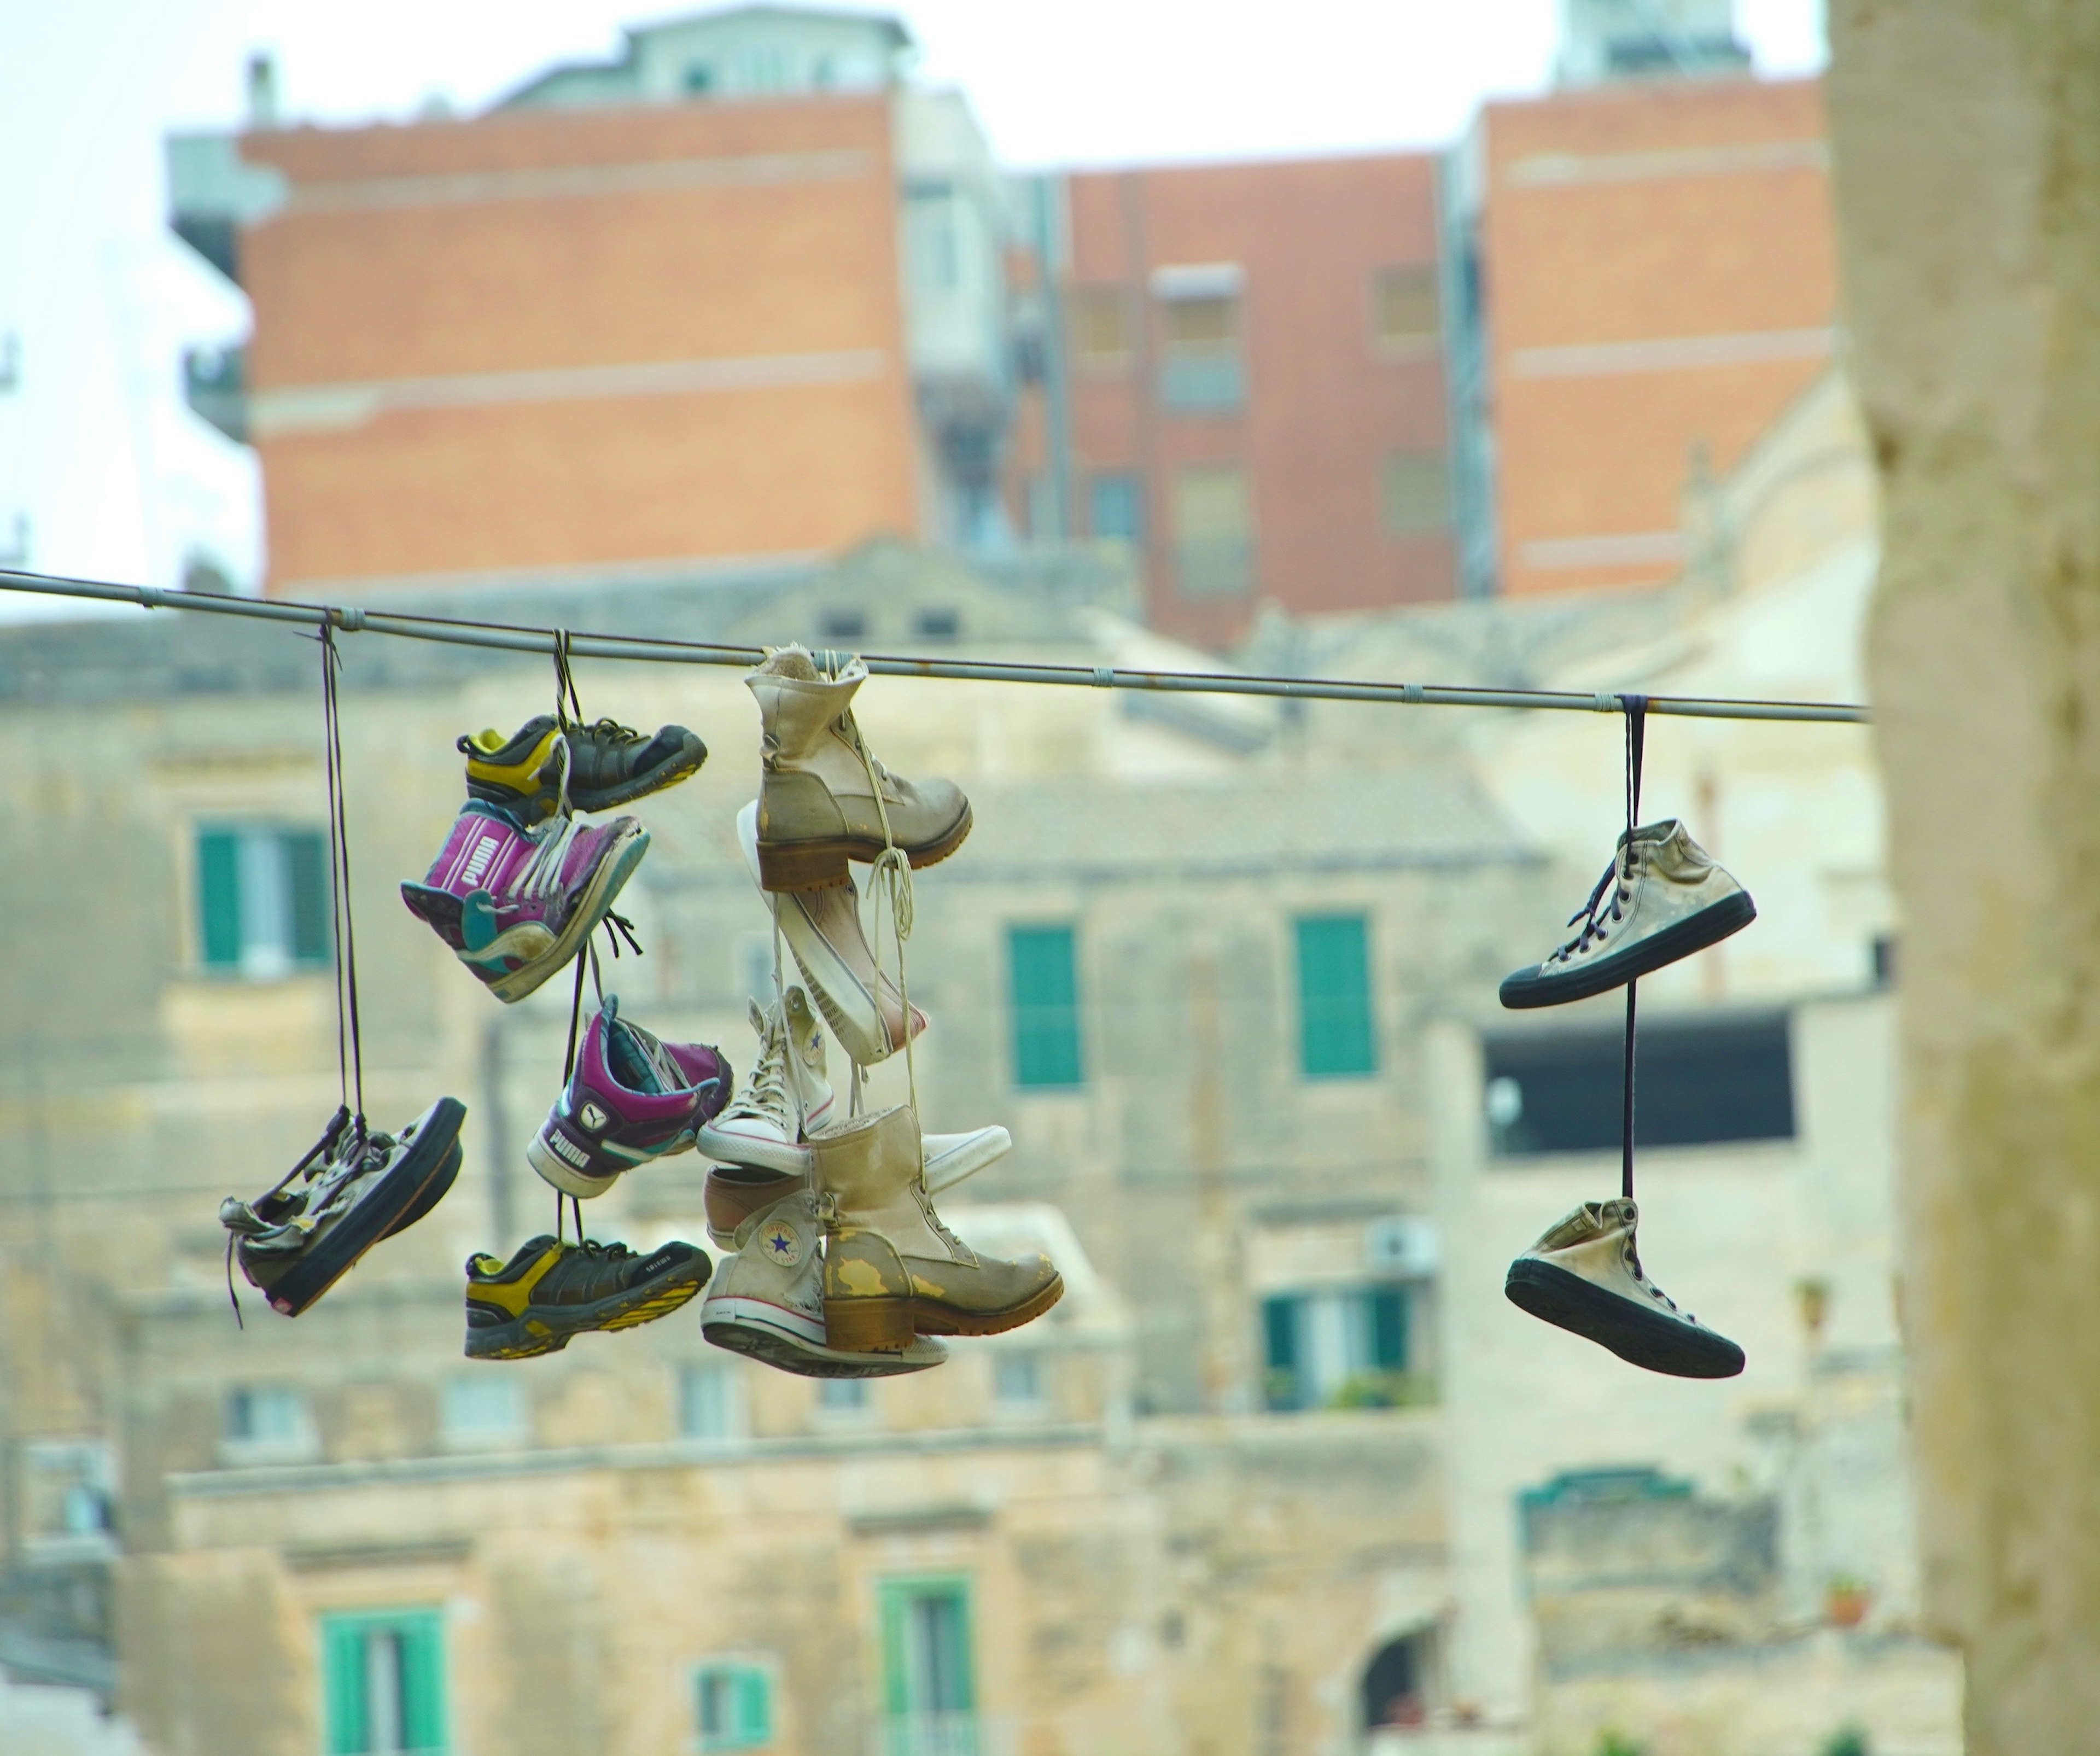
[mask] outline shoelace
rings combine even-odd
[[[788,1035],[783,1021],[770,1011],[761,1015],[765,1026],[761,1034],[761,1054],[748,1085],[723,1114],[721,1120],[745,1119],[772,1122],[786,1132],[792,1120],[787,1075]]]
[[[560,815],[523,834],[536,844],[535,850],[518,874],[514,889],[518,894],[536,900],[545,900],[558,891],[568,852],[584,825],[571,816]]]
[[[1626,1264],[1636,1283],[1652,1298],[1667,1308],[1673,1314],[1695,1324],[1698,1321],[1692,1313],[1683,1309],[1658,1286],[1647,1277],[1632,1241],[1630,1238],[1623,1250]]]
[[[1583,907],[1569,917],[1566,925],[1582,924],[1578,935],[1556,949],[1548,961],[1565,961],[1582,952],[1594,939],[1601,941],[1609,932],[1608,922],[1623,920],[1623,904],[1631,897],[1631,882],[1640,857],[1630,840],[1608,867]],[[1608,907],[1604,906],[1607,892],[1611,892]]]

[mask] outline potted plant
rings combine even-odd
[[[1866,1583],[1854,1576],[1841,1573],[1832,1576],[1826,1585],[1825,1602],[1826,1619],[1832,1626],[1842,1628],[1856,1627],[1864,1618],[1872,1597]]]

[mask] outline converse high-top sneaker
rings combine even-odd
[[[1630,1363],[1661,1374],[1694,1378],[1724,1378],[1740,1374],[1745,1363],[1741,1348],[1680,1309],[1644,1275],[1636,1250],[1637,1204],[1629,1198],[1578,1206],[1511,1265],[1506,1281],[1506,1296],[1529,1313],[1599,1343]]]
[[[1564,1004],[1603,993],[1710,946],[1749,924],[1757,916],[1754,902],[1740,885],[1698,846],[1679,820],[1667,819],[1621,834],[1612,863],[1568,925],[1581,924],[1578,933],[1539,964],[1510,974],[1499,987],[1501,1004],[1520,1010]]]
[[[795,1190],[743,1219],[726,1245],[735,1252],[725,1259],[711,1283],[700,1317],[707,1341],[800,1375],[823,1378],[886,1376],[925,1370],[944,1361],[948,1352],[939,1341],[916,1338],[902,1352],[853,1352],[828,1345],[824,1314],[820,1224],[814,1198],[798,1182]]]
[[[857,889],[849,878],[826,889],[779,894],[770,898],[782,932],[819,1010],[851,1059],[865,1068],[885,1061],[903,1045],[906,1022],[905,1004],[888,968],[879,973],[861,922]],[[744,806],[735,820],[739,841],[755,882],[765,890],[758,840],[757,803]],[[924,1014],[912,1008],[910,1028],[915,1037],[927,1026]]]
[[[1063,1282],[1055,1266],[1039,1253],[1015,1262],[982,1256],[947,1230],[934,1211],[922,1178],[920,1128],[908,1105],[840,1123],[811,1141],[818,1199],[828,1227],[824,1281],[826,1323],[830,1345],[853,1351],[902,1351],[916,1335],[990,1335],[1017,1327],[1050,1308],[1062,1295]]]
[[[823,1127],[830,1119],[835,1099],[827,1074],[822,1032],[804,990],[794,986],[770,1009],[750,1004],[749,1020],[761,1042],[758,1061],[742,1096],[699,1133],[702,1153],[725,1164],[766,1169],[799,1177],[809,1170],[808,1153],[801,1143],[805,1133]]]
[[[968,833],[972,818],[968,800],[953,783],[936,779],[915,783],[890,774],[867,755],[851,712],[852,699],[869,673],[858,657],[827,673],[805,650],[792,646],[778,650],[745,679],[761,711],[764,770],[757,813],[757,852],[762,887],[773,891],[802,891],[844,884],[849,860],[874,861],[889,840],[906,852],[913,867],[930,865],[951,854]]]

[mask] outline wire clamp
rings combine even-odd
[[[167,594],[160,589],[149,586],[138,587],[139,601],[142,607],[151,609],[167,607]]]
[[[1418,683],[1405,683],[1401,689],[1401,698],[1404,702],[1414,704],[1423,704],[1425,700],[1424,686]]]
[[[1623,704],[1619,696],[1610,692],[1599,690],[1595,693],[1594,698],[1594,710],[1601,713],[1617,713],[1623,710]]]
[[[1113,687],[1116,675],[1112,666],[1097,665],[1092,669],[1092,682],[1094,686],[1105,687]]]
[[[360,607],[333,607],[328,613],[329,620],[345,632],[362,632],[365,626],[365,612]]]

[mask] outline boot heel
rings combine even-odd
[[[836,844],[770,845],[762,841],[757,846],[761,884],[769,892],[796,892],[831,888],[847,884],[849,878],[848,856],[843,847]]]
[[[900,1352],[911,1348],[915,1338],[910,1299],[889,1297],[835,1299],[827,1297],[824,1303],[827,1347],[838,1350],[858,1352]]]

